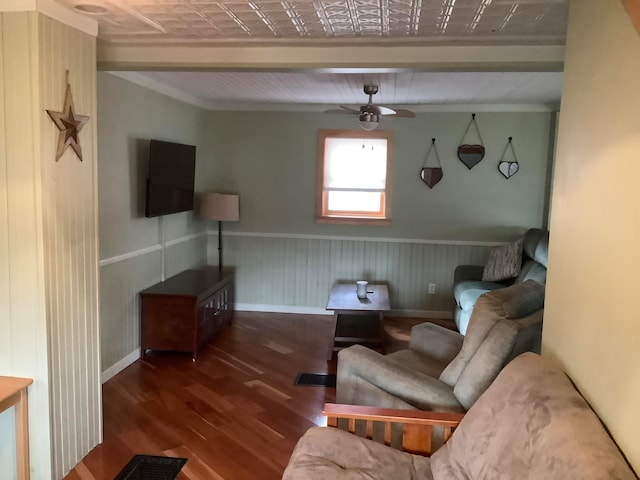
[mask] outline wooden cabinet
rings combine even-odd
[[[149,350],[191,352],[195,360],[200,349],[211,341],[231,323],[233,314],[234,292],[234,275],[232,270],[227,269],[220,272],[214,266],[200,269],[188,270],[141,291],[141,332],[143,355]]]

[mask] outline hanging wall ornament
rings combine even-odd
[[[443,177],[443,172],[441,166],[439,157],[435,143],[435,138],[432,138],[432,143],[428,151],[422,168],[420,172],[420,177],[423,182],[432,189]],[[438,166],[432,167],[428,167],[427,164],[429,160],[429,156],[433,150],[435,157]]]
[[[506,146],[500,161],[498,165],[498,169],[501,174],[507,179],[508,179],[514,175],[519,171],[519,164],[517,160],[514,148],[512,142],[512,137],[509,137],[508,140],[507,146]],[[512,159],[507,160],[507,153],[510,148]]]
[[[473,113],[472,118],[461,140],[461,144],[458,148],[458,158],[470,169],[479,163],[483,158],[485,153],[485,149],[479,129],[475,119],[475,113]],[[480,143],[478,144],[464,144],[464,140],[472,125],[475,127]]]
[[[68,79],[70,71],[66,70],[66,88],[64,104],[62,111],[58,112],[51,110],[46,111],[55,124],[59,131],[58,141],[56,155],[57,162],[69,146],[71,147],[82,162],[83,158],[80,144],[79,133],[90,117],[76,114],[74,107],[70,84]]]

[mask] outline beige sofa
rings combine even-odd
[[[336,428],[313,427],[298,441],[282,480],[398,479],[425,480],[524,479],[565,480],[569,479],[592,480],[633,480],[638,478],[625,460],[596,415],[563,372],[537,354],[525,352],[508,364],[493,383],[466,414],[448,442],[429,457],[410,454]],[[431,412],[417,412],[425,416]]]

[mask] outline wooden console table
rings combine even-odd
[[[29,447],[28,405],[28,386],[32,384],[33,380],[29,378],[25,378],[0,376],[0,413],[15,405],[15,423],[17,470],[17,476],[18,480],[29,480],[30,476]]]
[[[207,267],[200,269],[183,271],[179,274],[140,292],[141,300],[141,339],[143,355],[149,350],[188,352],[192,353],[194,362],[200,349],[231,323],[233,314],[234,292],[234,270],[228,269],[219,272],[217,267]]]

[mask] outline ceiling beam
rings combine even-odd
[[[189,71],[200,70],[275,71],[302,70],[331,72],[394,71],[410,70],[433,71],[563,71],[564,46],[417,46],[413,45],[341,46],[224,46],[209,47],[169,46],[122,46],[98,43],[98,69],[103,70],[160,70]]]

